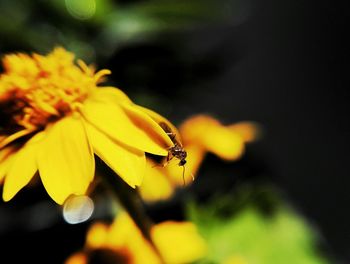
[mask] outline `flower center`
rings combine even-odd
[[[8,55],[3,60],[5,72],[0,77],[0,109],[2,116],[0,123],[0,134],[10,134],[21,129],[43,129],[48,123],[53,122],[66,115],[70,114],[76,110],[89,95],[92,90],[97,88],[97,85],[102,76],[110,72],[107,70],[103,70],[96,73],[82,61],[78,61],[79,67],[74,62],[74,55],[61,48],[56,48],[52,53],[47,56],[41,56],[36,54],[29,56],[24,54]]]
[[[76,89],[69,89],[70,87],[64,90],[54,86],[48,87],[35,87],[35,86],[30,89],[22,90],[15,87],[7,92],[0,100],[0,106],[1,112],[5,114],[5,119],[6,124],[1,124],[7,126],[21,126],[27,128],[40,128],[45,126],[46,124],[74,111],[79,103],[81,103],[87,96],[87,92]]]

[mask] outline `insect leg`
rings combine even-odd
[[[166,162],[162,164],[156,164],[152,166],[152,168],[157,167],[163,167],[163,168],[167,166],[168,165],[170,161],[173,157],[169,152],[166,158]]]

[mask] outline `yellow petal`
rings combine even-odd
[[[30,76],[37,76],[37,75],[39,71],[38,67],[36,64],[29,55],[21,53],[17,53],[19,54],[11,54],[7,55],[2,59],[3,65],[6,71],[7,72],[11,72],[15,73],[19,75]]]
[[[117,88],[113,87],[99,87],[99,88],[94,90],[94,91],[91,95],[94,99],[94,100],[102,102],[109,102],[114,104],[127,103],[132,103],[132,102],[129,98],[124,92]]]
[[[141,195],[143,199],[149,202],[168,199],[174,192],[174,188],[171,182],[165,174],[165,169],[160,167],[156,167],[155,163],[148,159],[147,160],[146,171],[144,179],[142,184],[139,189]]]
[[[115,142],[104,134],[96,129],[91,125],[87,124],[87,127],[89,139],[93,147],[95,153],[112,169],[127,183],[133,188],[141,184],[142,182],[145,170],[145,156],[144,152],[139,150],[133,149],[127,146],[123,146]]]
[[[8,201],[12,199],[17,193],[21,189],[28,184],[36,172],[37,170],[37,164],[36,160],[37,154],[39,150],[42,146],[42,138],[44,133],[42,132],[32,137],[14,156],[12,164],[9,168],[6,176],[4,184],[3,197],[4,201]]]
[[[65,262],[65,264],[87,264],[88,262],[87,256],[83,253],[81,252],[77,252],[79,253],[76,253],[70,256]]]
[[[209,116],[205,115],[197,115],[190,118],[189,118],[181,124],[180,128],[180,132],[182,136],[185,145],[195,143],[201,143],[202,137],[208,134],[208,129],[212,128],[213,127],[221,126],[220,122],[217,120]]]
[[[165,147],[161,145],[148,134],[149,131],[145,131],[143,127],[136,123],[131,119],[119,105],[103,102],[94,101],[90,100],[86,100],[82,112],[87,121],[103,132],[111,138],[117,141],[137,149],[150,153],[163,156],[167,155],[167,151]]]
[[[244,142],[241,136],[225,126],[221,125],[219,121],[209,116],[203,115],[199,115],[189,119],[182,125],[180,130],[186,145],[191,144],[201,146],[206,150],[213,153],[223,159],[228,160],[234,160],[240,157],[244,150]]]
[[[205,241],[199,234],[197,230],[196,226],[191,223],[187,222],[176,222],[168,221],[157,225],[152,229],[152,236],[156,245],[164,258],[165,263],[179,264],[186,263],[191,263],[205,256],[207,251],[207,247]]]
[[[62,119],[46,129],[47,133],[43,143],[44,146],[39,153],[38,162],[38,166],[41,179],[46,190],[53,200],[59,204],[63,203],[69,195],[73,194],[80,195],[85,193],[94,175],[94,154],[88,141],[84,125],[82,120],[73,116],[69,116]]]
[[[208,129],[207,133],[202,136],[202,144],[208,151],[213,153],[218,156],[222,159],[229,160],[234,160],[240,158],[244,151],[244,143],[242,138],[238,134],[234,133],[227,128],[222,126],[221,127],[212,127]]]
[[[96,223],[90,227],[86,238],[86,244],[88,248],[93,249],[101,248],[106,245],[107,238],[108,234],[108,226],[102,223]]]
[[[121,104],[121,105],[125,112],[134,123],[136,124],[145,131],[160,145],[165,147],[166,148],[173,146],[174,144],[167,133],[163,130],[159,124],[155,121],[147,114],[133,105],[125,104]]]
[[[25,130],[21,130],[7,137],[4,137],[0,142],[0,149],[1,149],[10,143],[18,139],[35,131],[35,129],[23,129]]]
[[[133,105],[150,116],[153,120],[159,124],[159,123],[163,122],[167,124],[171,129],[176,136],[176,139],[180,142],[182,142],[180,133],[178,130],[169,120],[157,113],[152,110],[149,109],[138,105]]]
[[[162,263],[152,248],[142,235],[140,231],[135,224],[131,218],[125,213],[121,213],[115,220],[110,228],[109,232],[108,241],[108,245],[115,248],[120,252],[123,253],[123,250],[130,258],[130,263],[137,264],[160,264]]]
[[[168,135],[165,134],[163,130],[159,127],[158,122],[165,122],[171,127],[175,134],[179,135],[177,130],[168,120],[156,113],[146,108],[133,104],[132,102],[124,92],[117,88],[111,87],[101,87],[103,88],[96,89],[92,95],[94,101],[99,102],[106,103],[110,103],[114,105],[121,105],[125,112],[134,123],[144,130],[151,136],[158,141],[158,144],[168,147],[172,146],[173,144]]]
[[[260,138],[261,136],[262,130],[259,124],[258,124],[254,122],[238,122],[227,127],[230,129],[234,132],[238,134],[243,138],[244,142],[251,142]]]
[[[16,150],[12,147],[7,147],[1,150],[0,151],[0,182],[1,184],[2,180],[6,174],[10,165],[12,164],[13,158],[15,156],[15,152]]]
[[[116,215],[117,216],[109,227],[107,236],[106,240],[106,244],[117,249],[124,247],[128,240],[139,240],[143,241],[144,239],[142,235],[141,236],[141,231],[137,228],[135,224],[128,214],[123,211]]]

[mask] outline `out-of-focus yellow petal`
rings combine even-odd
[[[152,237],[154,241],[165,261],[165,263],[179,264],[184,263],[190,263],[204,257],[207,251],[207,247],[205,242],[198,232],[195,225],[191,223],[187,222],[173,222],[170,221],[155,225],[152,230]]]
[[[196,144],[193,144],[185,146],[187,153],[187,159],[186,157],[187,162],[184,167],[178,165],[179,160],[175,158],[163,169],[165,172],[164,174],[168,177],[175,186],[179,186],[184,184],[184,179],[186,185],[191,184],[193,180],[193,178],[196,174],[205,156],[205,150],[200,146]],[[183,177],[183,173],[185,169],[184,178]]]
[[[242,139],[238,134],[234,133],[227,128],[222,126],[217,127],[212,127],[209,129],[207,134],[203,135],[202,140],[203,145],[208,151],[213,153],[223,159],[228,160],[234,160],[240,158],[244,151],[244,143]]]
[[[151,235],[156,246],[165,260],[162,262],[159,257],[146,239],[142,236],[141,232],[130,217],[125,213],[120,213],[110,227],[103,224],[94,224],[88,232],[86,246],[86,250],[103,249],[109,249],[114,251],[116,255],[120,254],[127,257],[128,263],[139,264],[158,264],[165,263],[170,264],[179,264],[190,263],[197,260],[206,254],[207,248],[205,243],[198,233],[196,228],[192,223],[184,222],[165,222],[154,226],[151,230]],[[76,264],[74,262],[67,264]]]
[[[153,162],[151,160],[147,159],[146,171],[143,182],[139,189],[141,195],[143,199],[150,202],[155,201],[168,199],[173,193],[173,187],[170,181],[166,175],[164,168],[160,167],[156,167],[157,165]]]
[[[7,147],[5,148],[0,150],[0,183],[2,183],[2,181],[8,170],[9,166],[11,166],[13,159],[15,155],[16,150],[12,147]]]
[[[116,254],[124,254],[130,259],[128,263],[139,264],[147,263],[148,264],[161,264],[160,260],[146,240],[144,238],[140,231],[130,217],[125,213],[121,213],[114,221],[107,231],[107,235],[103,242],[103,248],[107,248],[115,250]],[[101,232],[101,229],[96,231]]]
[[[88,262],[87,258],[85,254],[81,252],[77,253],[76,253],[70,256],[65,262],[65,264],[87,264]]]
[[[145,156],[144,152],[130,147],[121,145],[108,137],[102,132],[98,131],[93,125],[87,124],[87,128],[89,140],[93,147],[95,153],[112,169],[127,183],[133,188],[141,184],[144,176],[145,170]]]
[[[113,87],[100,87],[99,89],[95,89],[91,95],[94,99],[94,100],[102,102],[109,102],[117,105],[121,103],[132,103],[132,102],[129,98],[124,92],[117,88]]]
[[[219,121],[209,116],[205,115],[197,115],[188,119],[181,124],[180,128],[180,132],[182,136],[185,145],[193,143],[194,144],[200,144],[200,143],[202,139],[206,134],[210,134],[209,131],[212,127],[220,127],[221,125]]]
[[[127,245],[127,249],[129,249],[132,253],[132,259],[131,263],[136,264],[146,264],[144,263],[153,264],[163,264],[158,256],[154,251],[152,247],[143,239],[139,239],[142,238],[142,234],[139,234],[137,240],[131,241],[133,240],[128,240]]]
[[[106,241],[108,246],[117,248],[124,247],[129,239],[134,240],[139,240],[138,236],[139,234],[143,240],[142,235],[132,220],[127,213],[123,212],[119,214],[118,214],[108,231],[108,236]]]
[[[68,116],[58,121],[52,126],[47,128],[46,136],[44,139],[43,146],[39,152],[38,159],[38,166],[41,179],[46,190],[53,200],[59,204],[63,204],[67,197],[72,194],[81,195],[85,193],[94,176],[94,156],[90,145],[88,141],[86,133],[82,119],[78,117]]]
[[[82,110],[84,116],[90,123],[113,139],[117,141],[137,149],[150,153],[163,156],[167,155],[167,151],[163,145],[161,145],[156,141],[145,131],[127,115],[121,107],[117,105],[109,103],[90,100],[87,99]]]
[[[191,118],[184,122],[180,129],[185,145],[192,144],[196,144],[203,147],[206,150],[213,153],[223,159],[228,160],[234,160],[240,157],[244,150],[244,143],[242,137],[238,134],[233,132],[228,128],[222,125],[221,125],[219,121],[209,116],[204,115],[200,115]]]
[[[228,126],[229,129],[238,134],[243,138],[244,142],[251,142],[257,140],[261,135],[261,129],[260,125],[254,122],[239,122]]]
[[[9,167],[4,183],[3,197],[4,201],[8,201],[12,199],[15,194],[20,190],[26,185],[27,185],[37,171],[37,154],[41,146],[41,142],[44,132],[41,132],[32,137],[15,155],[13,159],[12,165]]]
[[[181,136],[179,131],[178,130],[169,120],[157,113],[150,109],[137,105],[134,106],[138,108],[142,111],[149,115],[153,120],[159,124],[159,123],[163,122],[167,124],[171,129],[174,134],[176,135],[176,139],[180,142],[182,142]]]
[[[111,226],[108,238],[108,244],[111,248],[113,247],[118,250],[122,250],[122,251],[126,249],[129,253],[129,255],[132,259],[131,263],[136,264],[162,264],[158,257],[149,244],[144,238],[140,231],[132,220],[127,214],[124,213],[119,215]]]
[[[106,243],[108,235],[108,230],[109,228],[104,224],[100,223],[96,223],[92,226],[91,226],[87,234],[86,243],[87,247],[91,249],[95,249],[100,248],[106,245]]]

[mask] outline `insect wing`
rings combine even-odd
[[[182,147],[182,145],[176,138],[177,136],[170,127],[169,125],[164,122],[160,122],[159,124],[161,128],[165,131],[174,144],[174,145],[178,145]]]

